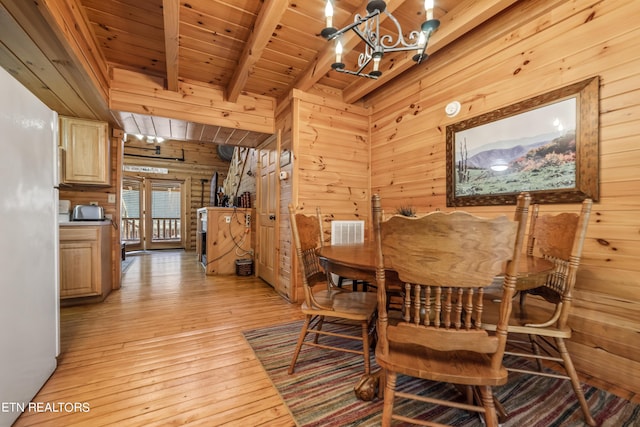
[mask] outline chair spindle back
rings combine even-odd
[[[504,216],[490,219],[478,217],[465,212],[434,212],[419,218],[396,216],[382,222],[379,196],[373,197],[374,232],[378,249],[376,276],[378,284],[379,336],[383,350],[391,342],[414,344],[441,351],[465,350],[495,355],[495,370],[500,367],[506,339],[506,332],[517,275],[518,258],[523,244],[530,196],[524,194],[519,196],[514,221]],[[482,319],[484,287],[490,286],[495,277],[504,271],[506,263],[502,301],[502,314],[497,334],[489,335],[482,327]],[[404,307],[401,319],[390,319],[386,310],[385,269],[396,271],[404,287]]]

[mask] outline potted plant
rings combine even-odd
[[[396,213],[397,214],[408,217],[415,217],[416,213],[415,209],[411,206],[399,206],[401,207],[397,208]]]

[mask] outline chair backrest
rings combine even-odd
[[[527,244],[527,253],[545,258],[552,261],[555,265],[553,272],[548,275],[543,289],[535,290],[531,293],[542,295],[547,301],[558,304],[562,303],[562,312],[559,319],[560,325],[564,325],[568,317],[572,296],[572,291],[575,284],[577,272],[579,266],[589,218],[592,206],[592,199],[587,199],[583,201],[580,213],[566,213],[540,215],[538,205],[532,205]]]
[[[290,221],[296,254],[302,275],[305,300],[309,308],[314,306],[313,296],[311,288],[318,283],[326,281],[326,275],[319,262],[316,250],[321,246],[321,232],[319,215],[314,216],[310,216],[300,213],[296,213],[293,205],[289,204]]]
[[[518,259],[523,245],[530,198],[528,194],[520,194],[513,221],[504,216],[496,218],[482,218],[460,211],[447,213],[433,212],[420,218],[394,216],[382,222],[380,196],[374,195],[372,201],[375,240],[377,247],[376,281],[378,285],[379,335],[380,349],[387,355],[389,342],[415,344],[441,351],[467,350],[490,355],[494,369],[500,368],[504,351],[508,321],[517,275]],[[491,285],[495,276],[505,272],[500,316],[496,333],[491,335],[482,328],[482,299],[485,287]],[[390,322],[386,307],[386,280],[385,269],[395,271],[404,286],[404,306],[401,319],[394,319]]]

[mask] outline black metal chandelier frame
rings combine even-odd
[[[416,50],[416,54],[412,58],[416,63],[420,63],[429,57],[425,52],[431,35],[440,26],[440,21],[436,19],[428,19],[422,23],[420,30],[414,30],[409,33],[406,41],[403,35],[401,25],[391,13],[386,11],[386,2],[382,0],[370,0],[367,5],[366,9],[368,13],[365,17],[357,13],[354,18],[354,22],[341,29],[337,29],[333,27],[325,27],[320,34],[329,41],[336,40],[337,50],[341,48],[338,45],[341,36],[349,31],[353,31],[365,44],[364,49],[358,56],[358,68],[350,71],[341,60],[342,54],[341,50],[336,52],[336,61],[332,65],[332,69],[339,72],[374,79],[379,77],[383,74],[379,69],[379,63],[385,53]],[[397,30],[397,35],[387,34],[381,34],[380,27],[380,16],[383,12],[394,23]],[[367,72],[363,70],[374,60],[373,71]]]

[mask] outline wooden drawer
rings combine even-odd
[[[60,240],[64,241],[75,240],[73,241],[82,240],[97,240],[99,236],[99,228],[94,226],[67,226],[65,227],[60,227]]]

